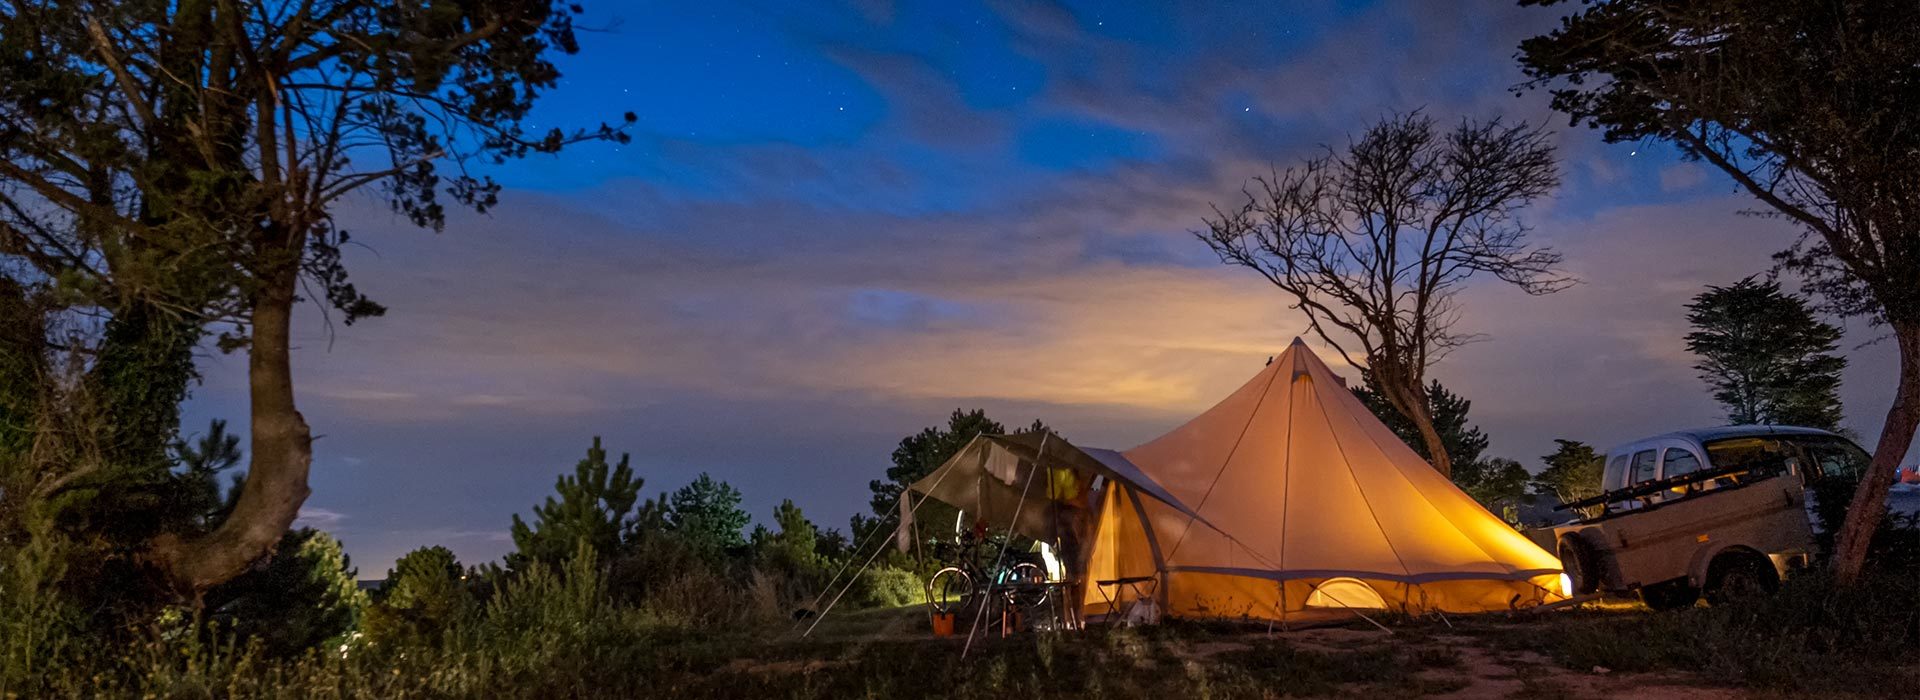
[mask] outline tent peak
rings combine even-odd
[[[1295,337],[1290,344],[1290,346],[1304,346],[1305,342],[1301,336],[1295,336]]]

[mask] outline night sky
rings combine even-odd
[[[304,522],[339,535],[366,578],[377,578],[407,549],[441,543],[472,564],[507,552],[509,514],[528,512],[600,434],[611,451],[630,452],[651,496],[707,471],[738,486],[759,522],[785,497],[836,528],[864,505],[896,441],[962,407],[981,407],[1010,427],[1042,418],[1077,444],[1125,449],[1158,435],[1224,396],[1305,329],[1303,318],[1253,272],[1223,266],[1191,235],[1212,202],[1232,203],[1246,178],[1314,154],[1390,112],[1420,108],[1443,121],[1501,116],[1556,128],[1566,185],[1530,212],[1540,242],[1563,250],[1580,287],[1538,299],[1489,282],[1465,293],[1463,328],[1489,337],[1450,356],[1432,375],[1473,401],[1472,418],[1493,437],[1489,455],[1517,458],[1534,470],[1557,436],[1606,445],[1652,433],[1721,422],[1721,413],[1689,366],[1683,304],[1706,284],[1727,284],[1762,270],[1796,234],[1785,222],[1741,214],[1759,207],[1724,178],[1655,144],[1608,144],[1547,110],[1543,94],[1514,95],[1516,42],[1553,24],[1553,12],[1492,3],[1230,3],[1219,7],[865,2],[839,7],[781,3],[589,3],[579,55],[560,61],[566,77],[535,113],[535,126],[587,126],[637,113],[631,145],[591,144],[493,171],[509,189],[489,216],[454,215],[442,235],[412,228],[369,194],[337,212],[361,247],[346,253],[356,283],[392,311],[347,328],[306,307],[295,358],[300,405],[318,437]],[[1893,348],[1857,321],[1848,326],[1847,424],[1871,441],[1892,397]],[[196,434],[217,416],[245,429],[244,358],[207,353],[183,429]]]

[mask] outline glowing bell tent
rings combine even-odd
[[[1371,414],[1311,350],[1298,341],[1224,401],[1161,437],[1124,452],[1078,448],[1050,435],[982,436],[910,489],[910,493],[947,502],[993,525],[1044,541],[1058,536],[1058,509],[1075,503],[1074,516],[1090,520],[1075,569],[1085,581],[1087,612],[1097,614],[1107,607],[1096,582],[1150,576],[1154,585],[1105,588],[1106,595],[1148,595],[1165,615],[1195,618],[1301,619],[1332,611],[1382,609],[1412,613],[1502,610],[1564,599],[1559,560],[1495,517],[1432,468]],[[903,527],[913,513],[903,498]]]

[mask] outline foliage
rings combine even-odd
[[[1833,353],[1841,336],[1841,329],[1817,319],[1806,301],[1782,291],[1776,281],[1761,282],[1749,277],[1729,287],[1710,286],[1689,304],[1689,321],[1695,330],[1687,335],[1688,349],[1702,358],[1695,366],[1726,410],[1729,423],[1805,426],[1837,431],[1843,414],[1838,391],[1847,360]]]
[[[1469,425],[1468,413],[1472,405],[1471,401],[1446,389],[1437,379],[1431,381],[1426,391],[1428,414],[1452,463],[1458,466],[1478,461],[1490,442],[1489,438],[1479,427]],[[1385,395],[1373,373],[1363,372],[1363,386],[1353,389],[1355,395],[1370,412],[1424,459],[1432,461],[1430,449],[1414,422],[1395,409]]]
[[[358,588],[356,573],[339,542],[326,533],[309,527],[289,531],[263,565],[209,591],[206,602],[216,621],[243,641],[258,640],[264,653],[270,656],[294,656],[310,650],[338,646],[358,626],[367,598]]]
[[[477,604],[470,587],[465,583],[466,574],[452,552],[441,545],[417,549],[401,557],[389,572],[376,602],[367,613],[364,632],[369,641],[377,645],[433,643],[443,635],[463,624],[475,610]]]
[[[1739,187],[1806,232],[1798,243],[1775,257],[1780,266],[1798,275],[1829,311],[1888,325],[1899,350],[1899,376],[1872,463],[1875,478],[1863,479],[1838,542],[1834,565],[1844,581],[1859,576],[1885,503],[1888,487],[1920,424],[1920,284],[1920,196],[1920,135],[1920,41],[1920,5],[1902,0],[1814,3],[1791,0],[1622,0],[1581,4],[1551,32],[1521,42],[1519,60],[1533,88],[1549,88],[1552,106],[1575,122],[1602,129],[1608,142],[1665,141],[1728,175]],[[1525,4],[1556,5],[1564,0],[1526,0]]]
[[[795,601],[810,600],[824,587],[830,574],[829,560],[819,552],[820,531],[791,500],[783,500],[773,513],[777,531],[757,525],[750,539],[753,563],[757,570],[768,577],[768,582],[778,588],[777,592],[783,599]]]
[[[669,500],[668,522],[674,532],[706,557],[715,558],[745,545],[743,530],[752,518],[740,506],[742,497],[739,491],[729,484],[702,473],[696,479],[674,492]]]
[[[227,432],[227,421],[214,418],[205,433],[192,442],[180,441],[174,446],[174,460],[176,464],[174,496],[175,507],[186,515],[189,521],[183,526],[197,532],[209,532],[222,521],[239,495],[244,477],[238,474],[231,476],[229,488],[223,494],[218,477],[237,466],[243,457],[239,436]]]
[[[635,476],[624,453],[617,465],[609,465],[600,438],[595,436],[584,460],[577,463],[574,474],[557,477],[556,493],[534,508],[534,520],[530,525],[517,514],[512,516],[511,535],[517,550],[506,557],[510,569],[523,570],[536,561],[554,564],[566,559],[582,541],[603,560],[610,559],[620,546],[644,480]]]
[[[1475,274],[1489,274],[1530,294],[1548,294],[1572,284],[1554,270],[1562,262],[1559,253],[1530,245],[1520,212],[1560,184],[1554,149],[1548,133],[1525,124],[1507,125],[1500,120],[1466,121],[1443,134],[1432,119],[1416,112],[1382,119],[1342,151],[1333,151],[1271,176],[1257,177],[1242,190],[1246,202],[1216,212],[1196,235],[1226,263],[1252,269],[1278,288],[1307,316],[1310,328],[1353,366],[1373,374],[1386,400],[1418,428],[1435,469],[1450,475],[1453,465],[1426,411],[1425,380],[1429,367],[1475,336],[1457,330],[1459,289]],[[1346,349],[1357,342],[1364,364]]]
[[[1486,508],[1512,523],[1518,523],[1518,507],[1526,495],[1526,488],[1530,475],[1518,461],[1504,458],[1493,458],[1458,464],[1452,478],[1460,488]]]
[[[1532,477],[1531,483],[1536,493],[1553,496],[1562,503],[1569,503],[1597,496],[1601,493],[1605,459],[1589,445],[1580,441],[1556,439],[1556,451],[1541,458],[1545,465],[1541,472]]]
[[[1468,423],[1471,401],[1447,389],[1437,380],[1431,380],[1424,393],[1427,403],[1426,412],[1453,466],[1450,477],[1453,482],[1485,507],[1511,521],[1516,521],[1519,502],[1524,498],[1528,472],[1516,462],[1504,458],[1481,459],[1491,439],[1479,428]],[[1372,372],[1363,372],[1363,386],[1352,389],[1355,395],[1367,409],[1424,459],[1432,461],[1431,448],[1414,422],[1391,404]]]
[[[73,561],[75,547],[46,520],[38,518],[22,539],[0,539],[0,697],[28,696],[40,678],[60,672],[79,662],[87,645],[87,620],[83,610],[61,588],[68,562]]]
[[[305,286],[351,322],[384,310],[350,283],[341,253],[350,238],[331,218],[335,202],[370,187],[414,225],[441,228],[447,201],[484,211],[497,203],[498,185],[469,169],[590,139],[626,140],[619,127],[534,133],[524,121],[537,99],[560,79],[553,56],[575,52],[574,4],[539,0],[482,3],[359,2],[245,3],[190,2],[34,3],[8,7],[0,49],[0,174],[0,298],[29,301],[35,323],[6,328],[17,348],[37,355],[57,349],[91,357],[81,380],[108,420],[91,436],[101,467],[63,487],[88,490],[99,511],[119,514],[82,537],[103,539],[113,560],[141,557],[148,566],[102,565],[159,572],[171,587],[191,596],[238,575],[279,541],[306,494],[312,435],[294,404],[289,356],[291,310]],[[205,533],[170,528],[166,449],[175,441],[179,405],[194,374],[193,352],[214,325],[223,325],[221,349],[248,348],[253,477],[220,527]]]
[[[852,608],[889,608],[925,604],[927,600],[925,590],[926,577],[911,570],[885,565],[871,567],[860,573],[849,589],[844,604]]]

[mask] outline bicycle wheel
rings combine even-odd
[[[1045,604],[1049,596],[1049,589],[1043,585],[1048,581],[1045,572],[1038,564],[1023,562],[1015,565],[1009,569],[1004,579],[1007,583],[1022,584],[1032,584],[1031,588],[1026,589],[1014,600],[1017,604],[1030,607],[1037,607]]]
[[[947,613],[957,611],[967,606],[974,594],[974,582],[968,573],[957,567],[946,567],[935,573],[926,584],[927,599],[930,607],[934,613]]]

